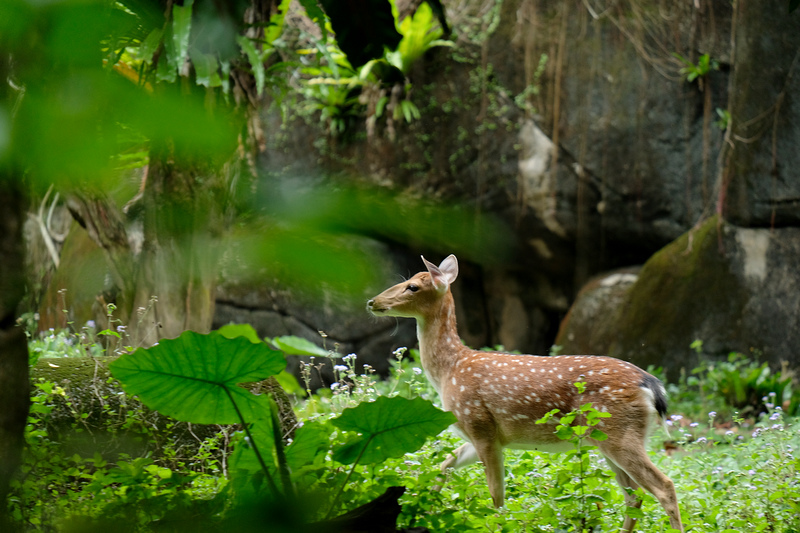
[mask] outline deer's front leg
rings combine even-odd
[[[469,441],[458,448],[442,463],[441,468],[442,474],[445,474],[447,469],[452,468],[457,469],[477,462],[478,456],[474,446]]]
[[[431,488],[435,491],[440,491],[445,480],[446,470],[452,468],[456,469],[477,462],[478,456],[474,447],[469,441],[455,450],[441,465],[441,472],[442,476],[437,476],[437,484]]]

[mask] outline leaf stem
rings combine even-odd
[[[243,427],[262,470],[268,482],[273,493],[277,496],[282,496],[282,495],[270,473],[267,466],[253,437],[248,424],[241,412],[230,391],[227,387],[223,387],[237,414]]]
[[[333,512],[343,491],[354,471],[356,467],[359,463],[362,457],[374,436],[375,435],[371,435],[365,442],[363,447],[346,477],[333,500],[330,508],[326,516],[326,520],[330,518],[330,516]]]

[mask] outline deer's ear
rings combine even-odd
[[[438,268],[447,278],[448,283],[453,283],[456,279],[458,275],[458,263],[457,259],[455,255],[451,254],[446,258],[442,261]]]
[[[428,261],[423,256],[422,259],[430,275],[434,287],[437,292],[442,293],[446,292],[450,284],[456,279],[458,272],[458,268],[457,261],[454,255],[449,255],[438,267]]]

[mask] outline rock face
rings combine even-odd
[[[608,354],[628,360],[640,366],[654,365],[665,366],[669,377],[675,379],[682,368],[690,371],[698,362],[698,355],[688,347],[695,340],[702,340],[705,356],[722,357],[733,351],[751,355],[755,354],[777,366],[784,360],[796,368],[800,363],[796,347],[800,341],[800,310],[796,296],[800,290],[800,228],[754,229],[737,227],[714,217],[656,253],[642,268],[635,283],[600,306],[591,304],[603,295],[594,284],[582,292],[596,296],[579,298],[564,323],[557,342],[564,345],[564,352],[583,351]],[[593,336],[602,326],[602,336]]]
[[[737,89],[731,92],[729,108],[734,119],[732,131],[733,149],[727,151],[728,163],[723,194],[727,194],[724,214],[728,220],[743,226],[800,226],[800,151],[796,150],[800,142],[800,101],[796,97],[800,92],[800,32],[798,28],[799,12],[787,16],[785,9],[774,6],[769,10],[748,2],[738,2],[736,16],[738,20],[735,45],[737,67],[733,72],[732,85]]]

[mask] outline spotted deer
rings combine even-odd
[[[545,356],[517,355],[473,350],[462,344],[457,332],[454,301],[450,288],[458,274],[457,258],[451,254],[438,267],[423,258],[426,270],[390,288],[367,302],[367,308],[373,315],[416,318],[422,368],[441,398],[444,409],[453,412],[457,419],[453,429],[467,441],[442,463],[442,471],[482,461],[494,506],[501,507],[504,502],[504,448],[525,449],[553,452],[568,450],[573,445],[556,437],[552,424],[535,424],[554,408],[565,414],[589,402],[598,410],[612,414],[598,426],[608,437],[602,441],[587,438],[586,442],[597,447],[607,460],[625,494],[626,505],[638,508],[643,502],[632,492],[640,486],[653,494],[667,512],[671,528],[683,531],[674,483],[652,463],[645,449],[647,435],[660,420],[665,421],[667,407],[664,387],[658,379],[628,362],[604,356]],[[632,532],[636,520],[626,516],[622,531]],[[587,384],[580,394],[574,384],[580,380]]]

